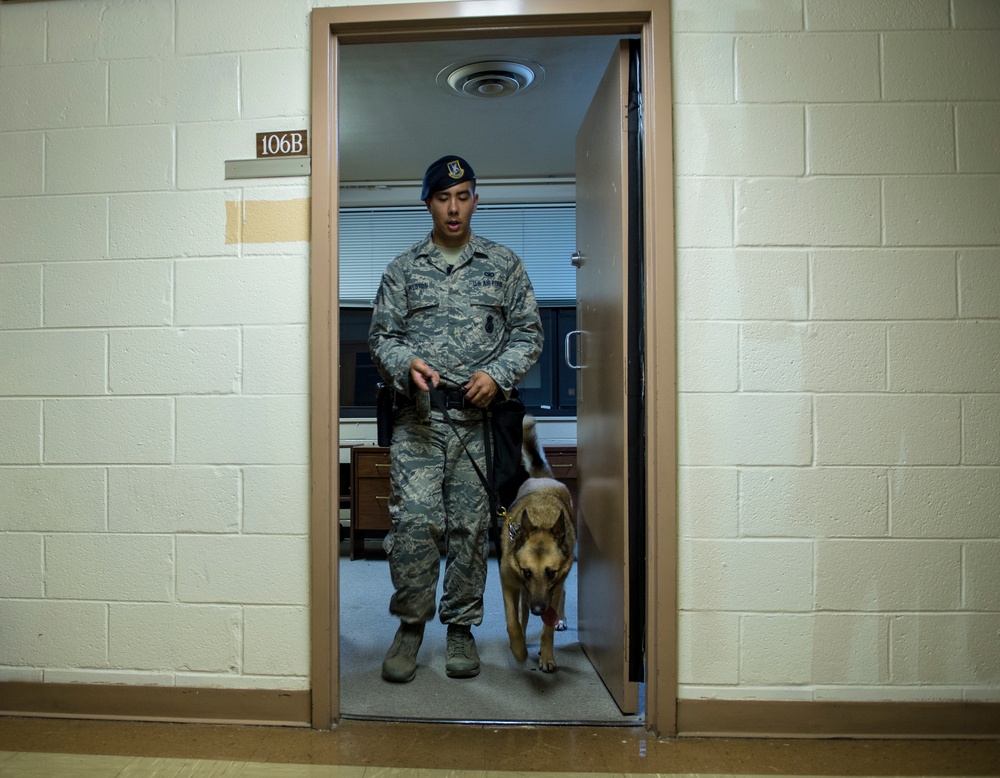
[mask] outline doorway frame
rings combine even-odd
[[[337,147],[338,62],[340,45],[433,40],[580,35],[639,35],[642,46],[645,251],[644,263],[646,440],[647,446],[646,688],[645,727],[661,737],[677,734],[677,440],[676,307],[670,13],[668,0],[505,0],[460,0],[441,2],[313,9],[311,35],[311,99],[310,376],[310,604],[311,725],[316,729],[330,729],[340,720],[339,660],[339,403],[338,246],[339,174]]]

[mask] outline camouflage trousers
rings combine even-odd
[[[438,411],[420,413],[415,406],[398,411],[392,433],[389,507],[392,529],[384,542],[395,592],[389,604],[390,612],[406,622],[425,622],[433,618],[441,556],[438,543],[443,540],[445,563],[442,598],[439,607],[440,620],[446,624],[479,625],[483,617],[483,594],[486,580],[490,510],[488,497],[457,436]],[[485,474],[482,420],[478,412],[457,411],[451,414],[470,452]]]

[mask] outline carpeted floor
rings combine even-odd
[[[566,583],[569,630],[555,633],[556,673],[546,674],[537,669],[538,642],[541,630],[541,618],[531,617],[528,630],[529,659],[522,667],[509,652],[496,559],[490,558],[485,598],[486,610],[483,626],[473,629],[483,669],[474,679],[449,679],[444,672],[446,628],[436,619],[427,624],[415,680],[407,684],[389,684],[380,678],[381,662],[399,622],[387,612],[392,589],[386,560],[377,558],[351,560],[341,557],[340,576],[341,705],[344,717],[424,721],[571,723],[628,725],[642,721],[641,715],[623,716],[581,648],[576,631],[576,569]]]

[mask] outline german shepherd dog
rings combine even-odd
[[[523,458],[529,477],[521,486],[507,514],[501,534],[501,554],[500,575],[510,648],[514,657],[521,663],[527,659],[525,632],[529,613],[543,617],[543,626],[540,644],[539,668],[544,672],[553,672],[556,667],[553,649],[554,630],[562,623],[564,607],[564,583],[573,563],[576,537],[575,516],[570,493],[566,486],[555,479],[539,442],[533,417],[527,415],[524,421]]]

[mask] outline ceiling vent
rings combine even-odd
[[[439,73],[436,80],[438,85],[450,92],[466,97],[489,99],[506,97],[526,91],[538,85],[544,77],[544,72],[540,65],[524,60],[515,61],[508,58],[469,62],[461,62],[450,65]]]

